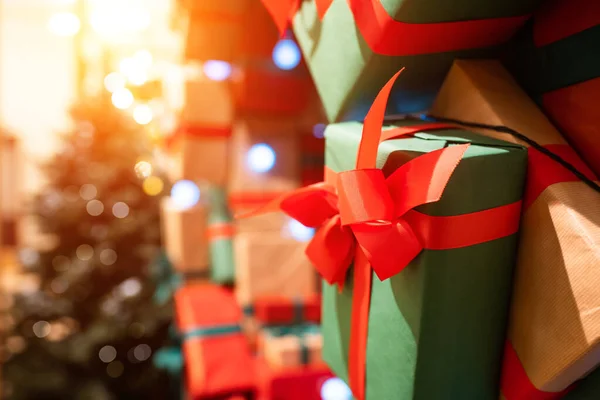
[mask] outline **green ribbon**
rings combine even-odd
[[[194,327],[190,329],[183,332],[182,336],[183,340],[198,338],[216,337],[236,334],[242,332],[240,324],[229,324],[227,325],[223,325],[200,327]]]
[[[305,365],[309,363],[309,349],[306,342],[306,335],[311,334],[316,334],[320,332],[320,328],[318,325],[310,324],[303,324],[305,325],[287,326],[274,326],[265,328],[270,335],[276,337],[281,337],[289,335],[297,336],[300,343],[300,358],[301,364]]]
[[[301,324],[304,320],[304,305],[301,298],[294,298],[293,303],[294,317],[293,324]]]

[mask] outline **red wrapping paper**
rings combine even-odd
[[[256,388],[256,378],[254,364],[246,338],[241,331],[222,335],[194,336],[190,334],[201,328],[238,325],[242,317],[242,312],[231,292],[219,286],[207,284],[182,286],[174,295],[177,326],[183,337],[182,351],[184,356],[186,388],[190,400],[201,399],[224,398],[228,396],[254,392]]]
[[[271,296],[258,298],[255,302],[254,307],[254,311],[256,319],[263,324],[274,325],[285,325],[292,324],[300,321],[295,321],[296,317],[300,316],[303,322],[307,322],[320,323],[321,317],[321,299],[320,295],[314,294],[315,295],[300,297],[295,301],[285,297]],[[301,315],[297,315],[297,306],[302,305]]]

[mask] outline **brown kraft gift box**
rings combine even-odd
[[[177,271],[187,274],[192,274],[207,271],[209,267],[208,252],[208,243],[206,239],[206,229],[207,225],[208,211],[205,205],[201,203],[189,209],[183,210],[176,208],[169,197],[164,197],[161,202],[161,225],[163,240],[167,255]]]
[[[524,213],[521,226],[520,241],[502,380],[502,395],[508,400],[528,400],[536,398],[560,398],[561,392],[596,367],[600,361],[600,250],[600,195],[565,168],[529,146],[528,182],[523,207]],[[452,68],[430,113],[435,116],[511,128],[528,137],[573,165],[591,179],[596,179],[543,114],[499,63],[491,61],[457,61]],[[511,135],[489,130],[479,130],[483,134],[507,141],[525,144]]]

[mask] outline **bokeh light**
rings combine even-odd
[[[194,206],[199,202],[201,194],[199,189],[197,185],[193,182],[189,180],[180,180],[174,184],[171,190],[171,198],[176,208],[183,210],[188,209]]]
[[[104,210],[104,206],[102,202],[98,200],[90,200],[86,205],[86,209],[88,213],[92,216],[98,216],[102,214]]]
[[[115,250],[111,249],[103,249],[100,253],[99,258],[101,263],[108,266],[109,265],[113,265],[117,260],[117,254]]]
[[[111,100],[113,104],[116,108],[124,110],[128,108],[132,105],[134,101],[134,97],[130,90],[125,88],[121,88],[116,90],[111,96]]]
[[[126,218],[129,214],[129,207],[126,203],[122,202],[118,202],[113,205],[112,210],[113,215],[118,218],[123,219],[121,218]]]
[[[145,193],[150,196],[156,196],[162,192],[164,188],[164,183],[162,179],[156,176],[150,176],[144,180],[142,187]]]
[[[57,294],[61,294],[65,292],[68,288],[69,286],[69,282],[65,279],[58,277],[54,279],[53,279],[50,285],[51,288],[53,292]]]
[[[141,344],[137,346],[134,349],[133,353],[135,358],[139,361],[145,361],[149,359],[152,353],[152,351],[149,345],[145,344]]]
[[[152,110],[149,106],[144,104],[141,104],[136,106],[133,113],[133,117],[136,122],[141,125],[145,125],[151,122],[153,118]]]
[[[76,254],[77,258],[83,261],[87,261],[91,259],[94,255],[94,251],[93,247],[87,244],[83,244],[79,246],[78,246],[76,250]]]
[[[320,139],[323,139],[325,135],[326,125],[321,123],[313,126],[313,136]]]
[[[291,70],[298,66],[301,60],[301,56],[300,51],[297,45],[293,40],[289,39],[281,39],[275,46],[273,50],[272,57],[274,62],[277,67],[283,70]]]
[[[104,85],[107,91],[113,93],[118,90],[124,88],[126,84],[126,78],[121,74],[117,72],[113,72],[109,74],[104,78]]]
[[[105,363],[109,363],[115,360],[115,359],[117,355],[117,350],[112,346],[107,345],[107,346],[102,347],[99,351],[98,355],[101,361]]]
[[[228,62],[217,60],[209,60],[204,63],[203,68],[204,74],[210,79],[214,81],[222,81],[228,79],[231,75],[232,71],[232,67]]]
[[[82,199],[88,201],[93,200],[97,195],[97,188],[92,184],[85,184],[81,186],[79,193]]]
[[[50,332],[51,328],[50,324],[46,321],[39,321],[34,324],[33,324],[32,328],[33,332],[37,337],[42,338],[47,337]]]
[[[267,172],[273,168],[275,164],[276,160],[276,155],[272,147],[268,145],[263,143],[259,143],[252,146],[249,150],[247,155],[247,159],[248,167],[254,172],[259,173],[263,173]]]
[[[63,36],[67,37],[76,35],[79,31],[81,27],[81,23],[79,19],[75,14],[67,12],[60,12],[52,15],[48,22],[48,29],[54,34],[59,36]]]
[[[321,391],[320,392],[322,400],[352,400],[352,395],[351,391],[344,381],[339,378],[335,377],[329,379],[325,381],[321,387]]]
[[[288,230],[293,239],[298,240],[296,241],[304,242],[308,241],[314,236],[315,230],[314,228],[307,227],[298,221],[294,219],[290,219],[287,225]]]
[[[134,297],[138,295],[142,290],[142,286],[140,280],[135,278],[131,278],[124,281],[120,284],[119,289],[120,293],[125,297]]]
[[[137,162],[134,168],[136,175],[140,178],[145,178],[149,177],[152,173],[153,169],[152,164],[147,161],[140,161],[138,162]]]

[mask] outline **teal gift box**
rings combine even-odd
[[[233,221],[228,206],[226,192],[221,188],[212,186],[209,190],[209,211],[207,231],[207,239],[209,242],[209,255],[211,267],[210,273],[212,282],[222,284],[231,284],[234,282],[235,268],[232,239],[234,234]]]
[[[382,282],[373,272],[368,321],[365,374],[366,384],[366,400],[396,399],[435,400],[497,400],[499,396],[499,382],[517,241],[516,227],[513,233],[465,247],[421,251],[401,272]],[[464,130],[448,128],[427,132],[418,132],[410,136],[381,142],[377,155],[377,166],[387,176],[415,157],[441,149],[466,143],[470,144],[451,177],[439,201],[416,207],[417,212],[442,219],[520,204],[523,193],[528,152],[520,146],[484,137]],[[351,269],[341,292],[334,286],[324,283],[322,313],[323,359],[337,376],[348,381],[350,337],[354,281]],[[357,121],[330,125],[326,131],[326,167],[336,173],[354,169],[363,125]],[[464,230],[486,232],[487,226],[483,220],[472,226],[462,226]],[[431,233],[440,237],[463,234],[440,227]],[[383,128],[387,129],[422,123],[402,121]],[[519,207],[515,214],[518,227]]]
[[[462,0],[458,1],[436,0],[411,1],[407,0],[333,0],[321,20],[318,15],[317,6],[322,0],[303,1],[293,20],[293,28],[322,101],[330,122],[348,119],[361,119],[387,78],[401,68],[406,67],[404,78],[392,94],[387,111],[392,114],[426,110],[455,58],[480,58],[494,55],[496,46],[508,40],[526,20],[541,0]]]

